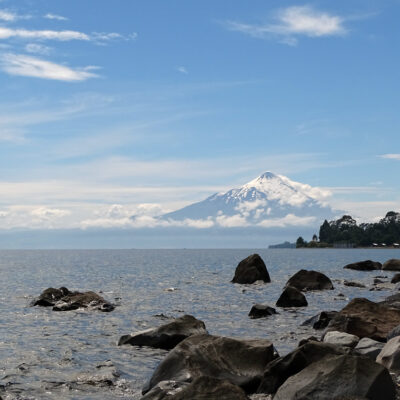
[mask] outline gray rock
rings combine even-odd
[[[253,254],[244,259],[240,262],[236,268],[234,277],[231,282],[233,283],[246,284],[251,284],[259,280],[266,282],[271,282],[270,277],[265,264],[261,257],[257,254]]]
[[[306,299],[303,293],[297,289],[290,286],[287,286],[283,291],[276,304],[276,306],[281,307],[301,307],[308,306],[307,300]]]
[[[385,344],[371,339],[369,338],[362,338],[354,349],[355,353],[358,354],[367,356],[372,359],[375,360],[383,348]]]
[[[386,339],[388,340],[386,341],[388,341],[393,338],[397,336],[400,336],[400,325],[398,325],[389,332]]]
[[[326,333],[324,337],[323,342],[347,347],[351,347],[351,348],[356,346],[360,339],[360,338],[354,335],[343,332],[335,331],[330,331]]]
[[[366,286],[358,282],[356,282],[344,280],[343,284],[346,286],[351,287],[366,288]]]
[[[400,259],[390,259],[383,264],[382,269],[383,270],[396,271],[400,271]]]
[[[306,270],[302,269],[294,275],[287,281],[286,286],[290,286],[295,288],[301,291],[320,290],[330,290],[334,289],[333,285],[331,281],[327,276],[320,272],[311,270]]]
[[[376,359],[377,362],[383,365],[387,368],[392,371],[400,372],[400,336],[396,336],[388,341],[384,346],[382,350],[379,354]]]
[[[285,382],[278,390],[273,400],[330,400],[357,397],[366,398],[370,400],[395,400],[396,392],[394,383],[387,369],[368,358],[350,355],[329,355],[310,365],[297,374],[290,377]]]
[[[186,339],[176,346],[157,367],[152,377],[143,389],[144,395],[161,381],[170,380],[188,382],[203,376],[211,376],[218,379],[224,379],[235,385],[242,387],[247,392],[254,392],[258,386],[267,364],[274,359],[274,348],[272,343],[265,339],[241,340],[219,336],[205,335],[196,335]]]
[[[166,349],[168,350],[173,348],[183,340],[192,335],[207,334],[206,328],[204,322],[196,319],[196,318],[190,315],[185,315],[157,328],[152,328],[144,331],[122,336],[119,340],[118,345],[123,345],[128,344],[138,346],[147,346],[157,348]]]
[[[249,315],[250,318],[254,319],[266,317],[276,314],[277,314],[276,309],[267,305],[257,304],[255,304],[251,309],[248,315]]]

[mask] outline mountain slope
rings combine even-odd
[[[237,226],[250,225],[268,226],[274,222],[283,221],[295,223],[317,221],[322,219],[331,218],[338,214],[320,201],[328,194],[318,188],[292,181],[287,177],[267,172],[239,188],[230,190],[224,193],[217,193],[201,201],[162,216],[163,219],[181,221],[188,219],[195,220],[213,220],[217,222],[232,222],[237,221]]]

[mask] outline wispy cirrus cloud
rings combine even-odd
[[[30,56],[8,53],[2,56],[0,60],[0,68],[5,72],[11,75],[40,78],[44,79],[64,81],[68,82],[79,81],[83,81],[92,78],[98,77],[99,76],[91,71],[98,68],[91,65],[83,68],[71,68],[67,66],[58,64],[38,58]]]
[[[65,21],[66,21],[69,19],[63,16],[51,13],[46,13],[48,14],[44,15],[44,18],[52,20]]]
[[[228,21],[224,24],[229,30],[236,31],[249,35],[256,38],[265,39],[276,38],[285,44],[296,45],[299,36],[313,37],[342,36],[346,34],[347,30],[344,25],[344,18],[340,16],[316,10],[310,6],[296,6],[288,7],[277,12],[273,21],[262,24],[249,24],[232,21]]]
[[[0,21],[11,22],[13,22],[22,19],[29,19],[32,17],[28,15],[20,15],[12,11],[5,9],[1,9],[0,12]]]
[[[188,69],[187,71],[186,67],[182,66],[179,66],[175,69],[179,72],[186,75],[188,74]]]
[[[91,39],[89,35],[82,32],[70,30],[54,31],[56,30],[37,30],[17,29],[4,27],[0,27],[0,39],[4,40],[5,39],[17,38],[24,39],[33,40],[31,39],[46,40],[68,41],[75,40],[88,41]]]
[[[381,158],[387,159],[398,160],[400,161],[400,154],[394,153],[390,154],[385,154],[378,156]]]
[[[34,43],[29,43],[25,46],[25,50],[29,53],[45,55],[48,55],[51,51],[52,50],[51,47],[43,45],[44,44]]]

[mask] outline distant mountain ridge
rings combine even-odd
[[[292,225],[332,218],[338,215],[331,207],[320,200],[327,194],[322,190],[308,185],[293,181],[286,177],[270,172],[266,172],[239,188],[235,188],[223,193],[216,193],[202,201],[194,203],[179,210],[162,215],[161,218],[165,220],[181,221],[188,220],[204,220],[220,222],[223,226],[241,226],[245,225],[272,226],[283,226],[285,222]]]

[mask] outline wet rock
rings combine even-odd
[[[358,282],[356,282],[344,280],[343,284],[346,286],[351,287],[366,288],[366,286]]]
[[[395,400],[396,393],[395,386],[387,369],[368,358],[355,356],[346,354],[348,355],[330,355],[310,365],[297,374],[289,378],[278,390],[273,400],[333,400],[353,396],[364,397],[370,400]]]
[[[400,371],[400,336],[396,336],[388,341],[384,346],[382,350],[379,354],[376,359],[377,362],[383,365],[390,370],[399,373]]]
[[[343,267],[346,269],[350,269],[363,271],[367,271],[378,270],[382,269],[382,264],[378,262],[376,262],[369,260],[364,260],[366,261],[362,261],[349,264]]]
[[[157,367],[152,377],[142,390],[145,394],[161,381],[170,380],[188,382],[203,376],[211,376],[218,379],[224,379],[235,385],[242,387],[247,392],[254,392],[258,386],[266,366],[274,357],[274,346],[269,340],[240,340],[226,337],[207,335],[196,335],[186,339],[176,346]]]
[[[275,393],[282,384],[290,377],[298,373],[311,364],[320,360],[328,355],[340,355],[349,353],[351,349],[315,341],[309,341],[285,356],[276,359],[268,364],[257,392],[270,394]]]
[[[207,334],[206,328],[204,322],[196,319],[196,318],[190,315],[184,315],[184,316],[173,320],[173,321],[161,326],[157,328],[152,328],[144,331],[122,336],[118,342],[118,346],[128,344],[138,346],[146,346],[168,350],[173,348],[183,340],[192,335]]]
[[[328,331],[337,331],[349,333],[357,336],[360,338],[367,337],[379,341],[384,342],[388,333],[395,327],[400,324],[400,310],[389,307],[381,303],[375,303],[364,298],[355,298],[346,305],[330,322],[327,328]]]
[[[378,284],[385,283],[385,282],[378,278],[374,278],[374,279],[373,283],[376,284]]]
[[[384,343],[379,342],[371,339],[369,338],[364,338],[359,341],[357,345],[354,349],[355,354],[365,355],[374,360],[376,360],[376,359],[378,355],[384,347]]]
[[[333,331],[331,331],[326,333],[324,337],[323,342],[352,348],[356,346],[360,340],[357,336],[343,332]]]
[[[382,270],[395,271],[400,271],[400,259],[390,259],[383,264],[382,269]]]
[[[298,347],[300,347],[307,343],[311,341],[317,342],[321,341],[315,336],[311,336],[309,337],[308,337],[301,339],[298,345]]]
[[[111,361],[107,361],[103,363],[96,366],[96,370],[91,372],[83,373],[79,374],[76,379],[73,383],[90,385],[95,386],[115,386],[117,379],[121,376]]]
[[[258,304],[254,304],[249,313],[249,317],[253,319],[261,318],[277,314],[276,309],[267,305]]]
[[[303,293],[297,289],[290,286],[287,286],[283,291],[276,304],[276,306],[281,307],[299,307],[308,306],[307,300],[306,299]]]
[[[255,282],[259,280],[266,282],[271,282],[270,277],[265,264],[261,257],[257,253],[249,256],[240,262],[236,268],[234,277],[231,282],[233,283],[246,284],[250,284]]]
[[[317,330],[326,328],[331,320],[337,313],[337,311],[324,311],[320,313],[303,322],[300,326],[312,326],[314,330],[315,329]]]
[[[290,286],[295,288],[301,291],[318,290],[330,290],[334,289],[333,285],[330,279],[325,275],[317,271],[307,270],[302,269],[294,275],[287,281],[286,286]]]
[[[386,299],[379,303],[380,304],[390,307],[395,308],[400,310],[400,293],[398,293],[387,297]],[[399,322],[400,324],[400,321]]]
[[[241,388],[232,384],[226,380],[222,380],[207,376],[204,376],[197,378],[189,384],[176,383],[173,387],[170,382],[166,382],[172,387],[171,389],[162,382],[145,395],[142,400],[206,400],[247,400],[249,399]]]
[[[386,339],[388,340],[386,341],[388,341],[393,338],[397,336],[400,336],[400,325],[398,325],[389,332]]]
[[[72,292],[64,287],[58,288],[60,289],[49,288],[43,291],[42,294],[31,303],[32,306],[43,306],[48,307],[52,306],[54,311],[64,311],[75,310],[81,308],[85,308],[94,309],[106,312],[112,311],[115,307],[99,295],[91,291],[81,293],[76,291]]]
[[[391,283],[395,284],[396,283],[400,282],[400,273],[396,273],[391,280]]]

